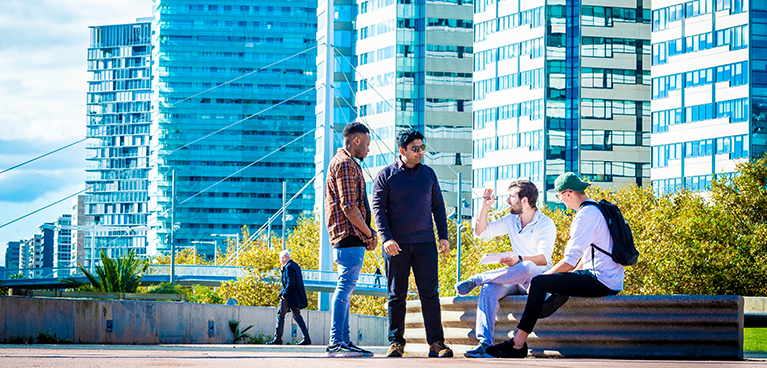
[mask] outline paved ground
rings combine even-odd
[[[120,368],[135,367],[217,367],[236,368],[240,367],[257,368],[275,367],[286,368],[339,368],[339,366],[357,368],[368,368],[372,363],[377,367],[416,368],[449,367],[507,367],[511,364],[516,367],[558,367],[593,368],[642,367],[676,368],[697,367],[767,367],[767,354],[748,354],[749,358],[742,361],[725,362],[715,361],[662,361],[541,358],[528,358],[523,360],[454,358],[450,359],[430,359],[418,354],[408,354],[403,358],[384,358],[385,348],[371,348],[377,355],[372,358],[328,358],[324,356],[324,347],[304,347],[290,346],[274,347],[247,345],[166,345],[152,346],[120,345],[0,345],[0,368],[25,367],[83,368],[90,367]]]

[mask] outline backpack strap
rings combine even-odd
[[[612,254],[599,247],[592,243],[590,246],[592,247],[592,267],[595,268],[594,261],[595,263],[595,257],[594,248],[595,248],[601,252],[611,257],[612,257]],[[599,207],[599,203],[592,201],[583,201],[578,209],[582,208],[587,205],[591,205],[596,206],[600,209],[600,213],[602,213],[602,216],[606,218],[604,214]]]

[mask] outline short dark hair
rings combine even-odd
[[[363,124],[359,122],[352,122],[347,124],[343,130],[342,135],[344,138],[348,138],[358,133],[367,134],[371,131]]]
[[[526,197],[531,208],[538,208],[536,207],[538,196],[538,190],[534,183],[532,183],[529,179],[523,178],[522,179],[512,180],[508,188],[509,191],[513,188],[519,188],[518,197],[521,199]]]
[[[399,148],[405,148],[411,142],[417,139],[424,139],[424,135],[417,130],[410,128],[401,130],[397,133],[396,137],[396,141]]]

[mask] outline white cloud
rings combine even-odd
[[[46,0],[40,1],[18,0],[3,0],[3,10],[0,14],[0,171],[10,166],[85,137],[85,106],[87,87],[87,50],[89,42],[89,26],[132,23],[138,18],[151,16],[153,0]],[[85,149],[83,143],[42,159],[37,163],[0,175],[0,225],[78,191],[84,188]],[[52,221],[58,216],[70,211],[70,201],[65,202],[0,230],[0,262],[4,261],[4,251],[7,241],[31,236],[37,231],[36,226],[43,222]],[[10,148],[20,148],[16,153]]]

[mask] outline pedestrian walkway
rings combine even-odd
[[[277,368],[294,367],[329,368],[350,367],[369,368],[372,364],[377,367],[416,368],[449,367],[499,367],[512,365],[516,367],[626,368],[641,367],[665,368],[720,367],[767,367],[767,355],[742,361],[644,361],[640,360],[527,358],[523,360],[448,358],[427,358],[425,354],[407,354],[402,358],[384,358],[386,347],[366,347],[377,355],[372,358],[325,358],[324,346],[209,345],[73,345],[0,345],[0,367],[82,368],[93,367],[125,368],[132,367],[180,367]]]

